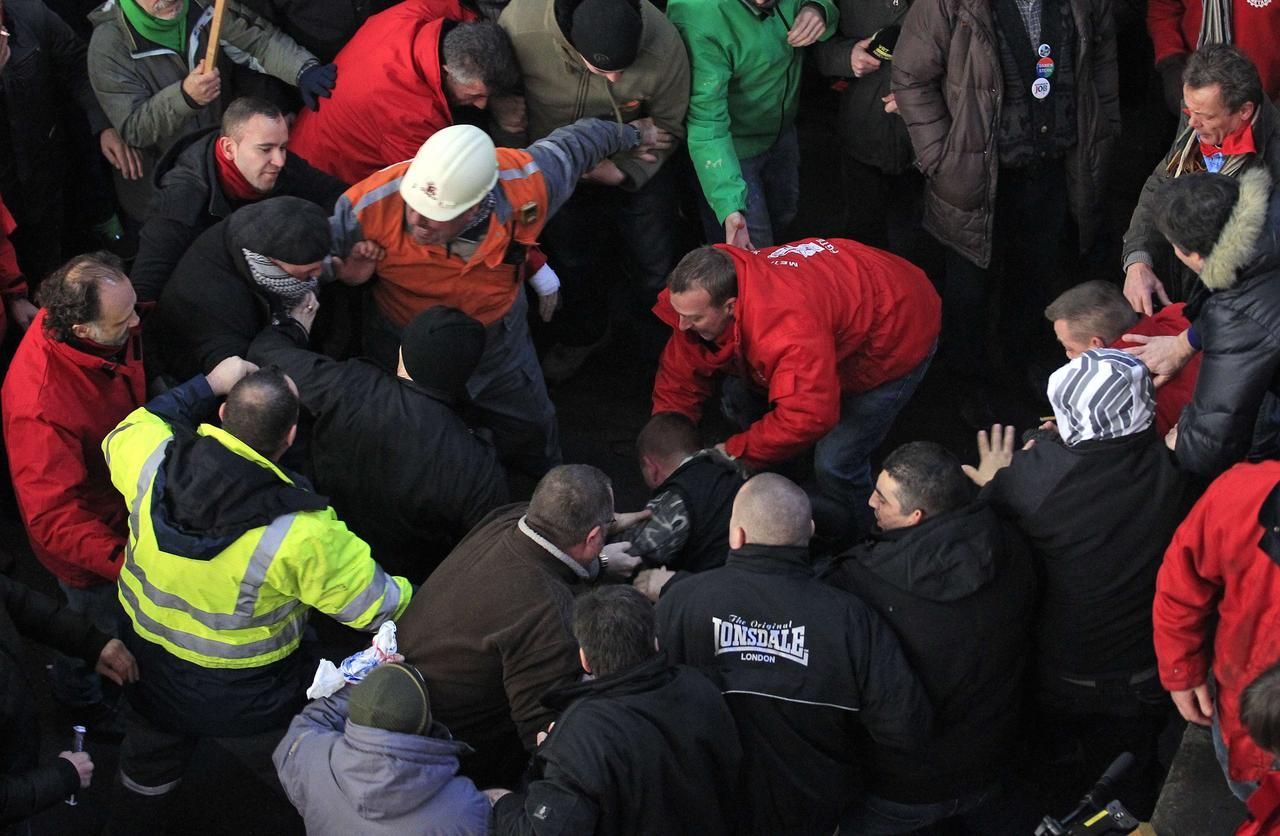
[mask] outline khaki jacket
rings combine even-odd
[[[685,46],[673,25],[647,0],[642,3],[643,40],[635,62],[624,71],[616,84],[589,72],[579,56],[561,32],[554,16],[554,0],[511,0],[498,21],[511,37],[523,73],[531,141],[543,138],[553,130],[589,116],[622,123],[651,116],[657,125],[682,140],[685,135],[685,120],[690,94],[690,68]],[[624,154],[611,159],[629,178],[624,188],[632,191],[644,185],[673,152],[656,151],[657,162],[643,162]]]

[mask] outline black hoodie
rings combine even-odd
[[[995,781],[1016,744],[1035,601],[1036,576],[1033,561],[1020,534],[984,504],[975,504],[927,520],[918,525],[886,532],[841,555],[823,575],[828,582],[855,594],[882,615],[894,629],[935,710],[934,734],[922,751],[906,755],[889,747],[874,747],[874,767],[866,772],[870,792],[903,803],[938,802],[976,792]]]

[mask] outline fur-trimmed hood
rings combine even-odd
[[[1205,260],[1200,276],[1201,282],[1211,291],[1217,292],[1234,287],[1242,279],[1280,262],[1280,201],[1273,207],[1269,207],[1272,184],[1270,177],[1264,168],[1258,166],[1239,176],[1239,197],[1210,254]]]

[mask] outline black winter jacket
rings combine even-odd
[[[227,217],[244,203],[229,200],[218,183],[217,166],[213,156],[220,129],[211,128],[184,136],[166,152],[155,169],[153,193],[147,219],[141,230],[138,254],[129,276],[141,303],[156,300],[184,254],[202,232]],[[318,205],[330,215],[338,198],[348,186],[333,177],[312,167],[301,157],[290,153],[273,189],[262,197],[295,196]]]
[[[10,32],[10,57],[0,76],[0,98],[6,123],[0,127],[8,136],[0,145],[12,157],[0,169],[9,175],[0,184],[5,200],[20,225],[27,217],[38,218],[64,188],[65,167],[71,153],[64,133],[62,108],[72,101],[87,115],[91,132],[96,135],[111,126],[98,103],[89,82],[86,59],[86,45],[65,22],[38,0],[5,0],[4,23]]]
[[[905,0],[835,0],[840,13],[837,33],[827,40],[813,45],[810,51],[818,69],[823,75],[843,79],[846,85],[841,93],[836,126],[844,151],[858,161],[892,175],[903,173],[912,165],[913,151],[904,119],[896,113],[885,113],[882,99],[890,94],[891,61],[882,61],[880,68],[859,78],[852,76],[851,51],[857,42],[895,24],[900,25],[911,5]]]
[[[888,747],[874,747],[872,768],[867,771],[869,791],[881,797],[905,803],[938,802],[976,792],[998,780],[1017,742],[1036,591],[1036,572],[1022,535],[981,502],[928,520],[916,526],[885,532],[842,555],[825,574],[825,580],[864,599],[894,628],[909,663],[919,676],[935,710],[934,734],[922,751],[906,754]]]
[[[1081,442],[1071,447],[1050,441],[1040,442],[1029,450],[1015,453],[1011,465],[999,471],[981,493],[998,513],[1013,520],[1029,540],[1041,573],[1042,588],[1037,627],[1037,659],[1042,675],[1094,679],[1136,674],[1155,666],[1151,616],[1156,576],[1166,547],[1191,505],[1191,488],[1153,428],[1117,439]]]
[[[60,605],[56,600],[0,575],[0,830],[55,804],[79,788],[79,776],[70,762],[60,758],[44,765],[37,766],[40,749],[40,724],[32,698],[31,686],[23,673],[22,652],[22,635],[49,645],[67,654],[83,659],[93,667],[110,637],[99,631],[84,617]]]
[[[229,218],[209,228],[197,238],[179,262],[161,294],[156,308],[148,322],[148,376],[154,376],[157,370],[150,366],[160,357],[161,370],[182,381],[212,370],[220,361],[233,356],[245,356],[252,340],[271,320],[271,300],[253,284],[242,250],[233,243]]]
[[[494,808],[494,831],[498,834],[687,834],[705,836],[730,833],[736,787],[742,752],[733,718],[718,688],[700,673],[684,666],[671,666],[662,653],[652,659],[620,673],[561,689],[544,696],[544,703],[561,713],[551,733],[535,752],[534,766],[537,776],[525,792],[505,796]]]
[[[287,373],[299,388],[302,406],[316,418],[311,441],[311,459],[318,489],[331,497],[333,507],[351,530],[371,545],[374,558],[387,570],[421,581],[488,512],[507,501],[506,479],[492,446],[475,435],[443,397],[409,380],[399,378],[364,360],[338,361],[305,349],[306,336],[296,324],[267,327],[252,343],[247,358],[260,365],[274,364]]]
[[[1175,453],[1179,467],[1211,480],[1249,454],[1260,407],[1267,392],[1280,396],[1280,199],[1269,201],[1270,179],[1261,168],[1241,174],[1239,202],[1204,265],[1199,279],[1211,293],[1194,324],[1204,350],[1193,398],[1180,419]]]
[[[756,834],[831,834],[843,809],[857,793],[867,749],[861,742],[867,732],[880,745],[908,751],[928,741],[933,711],[891,628],[859,599],[816,579],[807,547],[748,546],[731,552],[725,567],[693,575],[665,590],[657,609],[659,643],[673,661],[704,668],[721,687],[737,722],[745,756],[740,784],[738,832]]]

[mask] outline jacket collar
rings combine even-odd
[[[47,343],[50,351],[69,363],[89,371],[95,371],[112,375],[136,368],[139,364],[142,350],[141,327],[133,329],[125,345],[121,361],[116,361],[80,350],[67,343],[52,339],[44,329],[46,311],[41,307],[29,328],[35,330],[37,337]]]
[[[620,672],[603,677],[588,679],[581,682],[555,689],[545,695],[542,699],[544,705],[560,713],[577,699],[589,696],[625,696],[650,691],[670,681],[676,672],[664,652],[660,651],[646,661]]]
[[[773,546],[754,544],[748,544],[730,551],[725,566],[762,573],[812,577],[815,573],[811,555],[808,546]]]
[[[998,522],[993,512],[984,504],[974,504],[925,521],[915,526],[883,532],[845,555],[842,559],[859,566],[890,585],[912,594],[934,601],[954,601],[967,597],[988,584],[995,576],[995,538]]]
[[[527,516],[522,516],[517,522],[517,528],[519,532],[532,541],[562,565],[568,568],[578,579],[587,580],[593,577],[594,573],[584,567],[548,539],[533,529],[527,522]]]
[[[1211,291],[1226,290],[1236,285],[1244,268],[1259,256],[1264,255],[1259,249],[1275,238],[1276,232],[1266,228],[1272,184],[1265,166],[1257,166],[1241,174],[1238,179],[1239,197],[1203,266],[1200,276],[1201,282]]]

